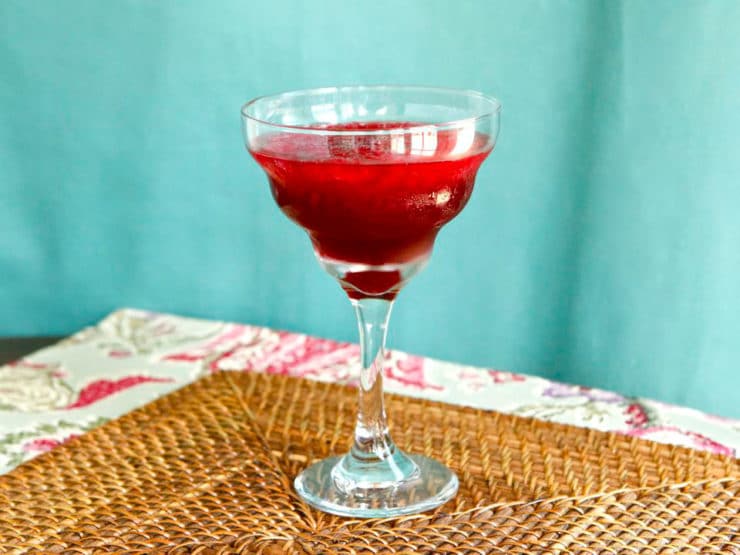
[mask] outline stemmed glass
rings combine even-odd
[[[455,474],[441,463],[423,456],[403,453],[390,439],[382,397],[382,373],[387,326],[394,299],[406,282],[422,269],[430,256],[437,231],[461,211],[471,195],[477,170],[494,147],[499,127],[500,103],[495,99],[473,91],[403,86],[354,86],[305,90],[257,98],[244,105],[241,112],[246,147],[267,174],[274,199],[285,214],[307,232],[321,266],[337,279],[353,304],[359,327],[361,354],[358,412],[353,444],[346,455],[322,460],[306,468],[294,481],[297,493],[312,506],[331,513],[357,517],[383,517],[419,512],[438,506],[455,496],[459,483]]]

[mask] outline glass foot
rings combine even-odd
[[[458,489],[458,478],[453,472],[439,462],[420,455],[405,455],[397,451],[391,457],[380,464],[372,463],[361,469],[351,455],[325,459],[307,468],[297,476],[294,483],[297,493],[311,506],[326,512],[342,516],[365,518],[388,517],[423,512],[439,506],[454,497]]]

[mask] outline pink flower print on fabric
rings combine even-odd
[[[200,372],[216,372],[225,370],[242,371],[253,369],[258,361],[274,350],[281,340],[281,335],[295,335],[293,334],[284,334],[265,328],[237,325],[229,325],[225,330],[212,340],[200,345],[191,346],[187,350],[175,352],[164,356],[161,360],[166,362],[199,363]]]
[[[643,428],[649,423],[649,416],[644,406],[636,402],[630,404],[625,408],[624,413],[627,417],[626,424],[632,428]]]
[[[700,433],[684,430],[675,426],[660,426],[655,426],[636,429],[625,432],[628,435],[645,439],[689,447],[721,455],[732,457],[735,455],[735,450],[712,439]]]
[[[210,365],[210,371],[227,370],[251,370],[273,374],[300,377],[312,377],[316,379],[345,383],[351,379],[352,370],[359,362],[359,346],[308,336],[281,332],[277,340],[259,350],[238,347],[215,360]]]
[[[116,380],[102,379],[94,381],[88,384],[80,391],[76,401],[65,408],[70,409],[76,409],[89,406],[119,392],[123,391],[141,384],[150,383],[169,383],[175,381],[171,378],[164,378],[135,375],[120,378]]]
[[[70,434],[70,435],[60,440],[60,439],[50,437],[44,438],[37,438],[29,441],[23,444],[22,450],[29,453],[38,453],[47,452],[70,440],[79,436],[79,434]]]
[[[494,370],[488,370],[487,372],[492,379],[494,384],[501,384],[515,382],[522,382],[527,381],[525,377],[521,375],[509,372]]]
[[[225,331],[213,339],[200,346],[195,347],[190,350],[166,355],[162,360],[174,362],[196,362],[208,357],[216,353],[231,350],[237,345],[240,339],[245,335],[249,328],[242,325],[229,325]]]
[[[5,364],[5,366],[38,370],[43,371],[47,371],[53,377],[61,379],[67,377],[68,373],[59,363],[36,363],[26,359],[18,359]]]
[[[404,386],[421,390],[427,390],[440,391],[445,390],[443,386],[429,382],[426,377],[424,365],[426,360],[422,357],[411,355],[398,355],[391,353],[387,358],[388,362],[384,369],[384,375],[387,379],[392,380]]]

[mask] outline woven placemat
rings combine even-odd
[[[435,512],[386,520],[351,520],[321,513],[304,505],[291,490],[292,477],[309,462],[347,449],[354,423],[355,390],[340,386],[284,377],[226,372],[212,375],[99,428],[25,464],[0,479],[0,553],[297,553],[385,553],[390,552],[472,554],[495,553],[610,553],[740,553],[740,462],[734,459],[618,435],[498,413],[391,395],[386,398],[395,439],[402,448],[438,458],[458,472],[461,484],[459,496]]]

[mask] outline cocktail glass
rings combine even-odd
[[[254,99],[241,108],[246,147],[268,176],[272,194],[282,211],[307,232],[322,268],[337,279],[354,306],[358,322],[361,351],[358,411],[353,443],[348,453],[311,464],[294,480],[297,493],[312,506],[330,513],[356,517],[384,517],[419,512],[437,507],[453,497],[458,489],[458,477],[442,463],[420,455],[403,453],[390,438],[383,401],[382,388],[386,333],[393,300],[406,282],[423,268],[429,257],[439,229],[461,211],[471,195],[477,171],[494,146],[499,128],[500,102],[477,92],[424,87],[390,86],[357,86],[297,91]]]

